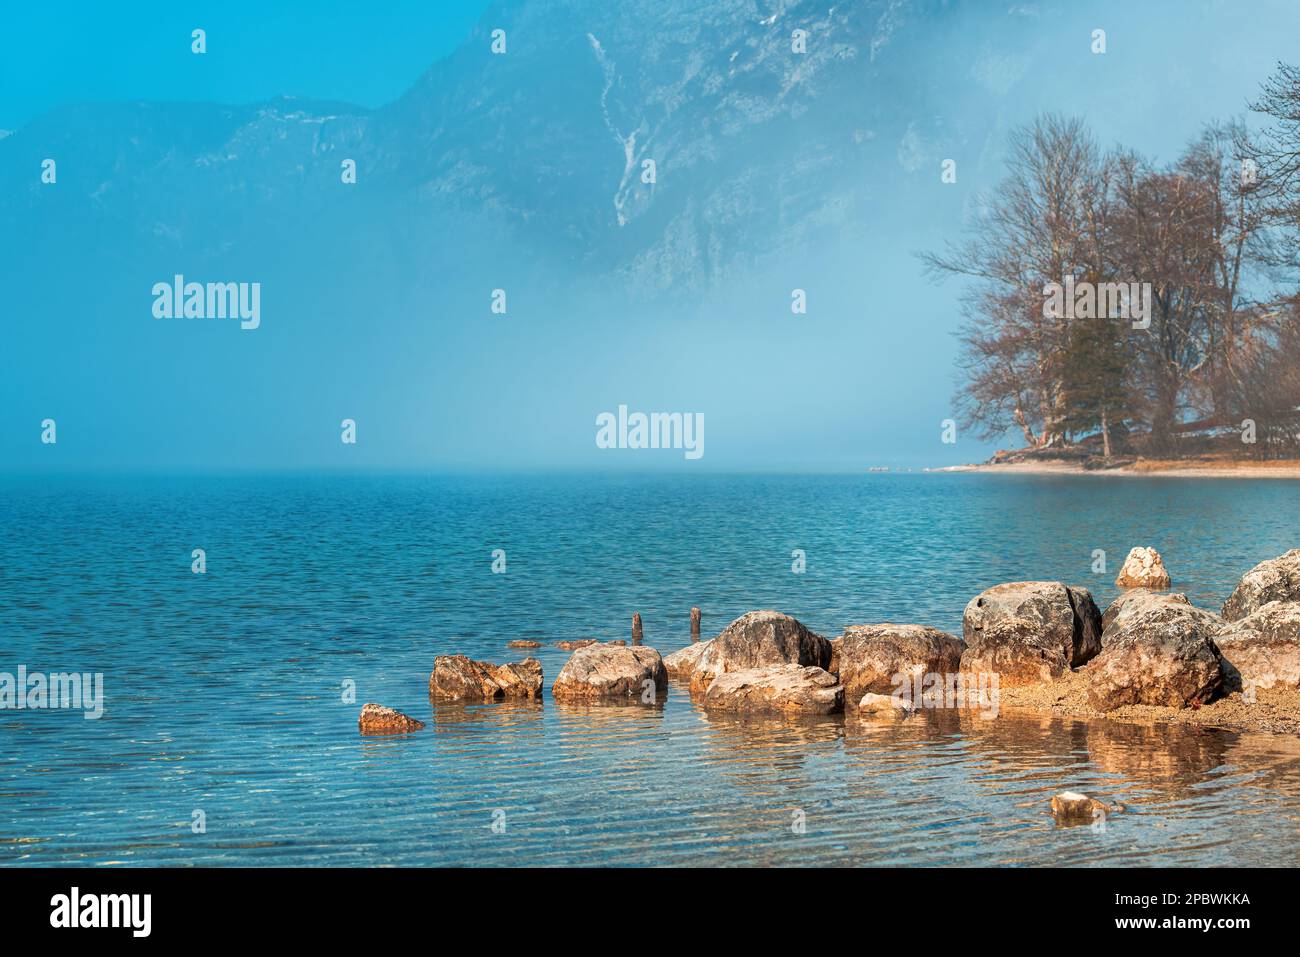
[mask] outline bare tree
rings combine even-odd
[[[1196,402],[1201,418],[1211,424],[1223,424],[1239,414],[1242,383],[1241,346],[1251,333],[1253,317],[1259,313],[1259,304],[1247,294],[1253,283],[1261,280],[1268,263],[1275,258],[1275,244],[1269,228],[1270,216],[1245,152],[1250,145],[1241,124],[1211,124],[1183,155],[1177,168],[1180,173],[1203,185],[1208,197],[1202,214],[1204,219],[1186,224],[1201,234],[1201,240],[1213,262],[1210,284],[1203,294],[1205,313],[1203,349],[1206,359],[1197,384],[1201,395]]]
[[[1188,410],[1188,383],[1207,360],[1207,301],[1214,287],[1215,254],[1208,229],[1214,198],[1205,183],[1177,171],[1158,171],[1130,154],[1117,159],[1115,231],[1113,254],[1133,281],[1152,284],[1151,325],[1132,339],[1136,355],[1135,406],[1148,426],[1152,450],[1175,453],[1180,427]]]
[[[1295,228],[1300,222],[1300,67],[1279,61],[1274,73],[1263,85],[1260,95],[1249,107],[1272,122],[1252,137],[1247,137],[1243,128],[1237,127],[1237,151],[1242,160],[1249,161],[1246,172],[1254,181],[1253,188],[1271,222],[1287,227],[1279,235],[1278,264],[1294,266],[1300,259],[1300,233]]]
[[[1083,274],[1096,266],[1105,194],[1097,147],[1080,120],[1047,115],[1011,134],[1007,176],[987,201],[983,216],[967,241],[923,258],[932,274],[972,277],[979,282],[963,296],[962,361],[970,376],[958,393],[958,408],[968,424],[990,437],[1006,431],[1008,414],[1031,446],[1046,447],[1065,443],[1067,412],[1063,389],[1068,351],[1070,319],[1045,314],[1043,285]]]
[[[1134,450],[1174,455],[1202,449],[1217,436],[1235,435],[1243,419],[1258,420],[1270,451],[1295,442],[1300,413],[1300,333],[1296,333],[1296,293],[1257,294],[1287,259],[1282,231],[1300,231],[1300,87],[1300,73],[1288,69],[1267,93],[1271,111],[1295,129],[1265,134],[1262,147],[1251,142],[1240,123],[1210,124],[1172,165],[1162,167],[1122,148],[1102,157],[1081,122],[1048,115],[1011,134],[1007,176],[986,200],[984,214],[965,241],[924,258],[932,274],[973,278],[962,297],[960,416],[987,439],[1018,429],[1031,449],[1060,447],[1096,435],[1105,457],[1113,451],[1116,428]],[[1097,290],[1114,283],[1150,286],[1150,324],[1142,329],[1099,308],[1076,313],[1044,309],[1046,284],[1067,282]]]

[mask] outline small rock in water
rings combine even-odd
[[[359,719],[359,729],[362,734],[393,734],[417,731],[424,728],[424,723],[397,710],[372,703],[366,703],[362,708]]]
[[[904,717],[910,715],[915,709],[911,703],[888,695],[876,693],[867,693],[858,701],[858,711],[864,715],[879,715],[889,717]]]
[[[571,651],[599,643],[596,639],[581,639],[579,640],[561,640],[554,643],[556,647],[562,650],[567,650]]]
[[[1114,584],[1122,588],[1135,588],[1166,589],[1171,586],[1171,579],[1160,555],[1153,547],[1134,547],[1130,551]]]
[[[530,656],[519,662],[499,665],[473,660],[463,655],[436,656],[429,683],[429,696],[438,699],[488,701],[506,698],[538,698],[542,692],[543,672],[541,663]]]
[[[1091,823],[1095,820],[1103,818],[1110,809],[1104,803],[1077,792],[1066,791],[1052,797],[1051,806],[1053,815],[1059,823]]]
[[[541,642],[529,640],[513,640],[507,643],[507,647],[516,648],[536,648],[541,647]]]
[[[665,699],[667,688],[667,673],[660,655],[655,649],[644,646],[627,647],[620,643],[608,642],[577,650],[561,670],[552,687],[552,695],[558,700],[585,702],[619,701],[642,704],[661,704]]]

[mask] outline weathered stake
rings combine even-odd
[[[643,634],[642,619],[640,613],[634,613],[632,617],[632,645],[642,645]]]
[[[691,620],[691,638],[692,642],[696,642],[700,641],[701,612],[699,607],[692,607],[690,612]]]

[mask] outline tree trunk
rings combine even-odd
[[[1038,440],[1028,422],[1021,407],[1017,405],[1014,410],[1014,418],[1016,422],[1021,428],[1028,447],[1031,448],[1037,447]]]
[[[1101,431],[1103,443],[1103,455],[1104,459],[1109,460],[1112,454],[1107,410],[1103,407],[1101,413]]]

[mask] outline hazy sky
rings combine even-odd
[[[939,71],[894,81],[925,88],[934,116],[897,115],[881,126],[922,130],[920,138],[888,144],[889,168],[862,171],[874,183],[869,239],[805,261],[795,254],[774,270],[669,316],[636,307],[526,312],[505,331],[478,321],[439,323],[462,307],[479,317],[488,274],[463,290],[450,270],[428,289],[344,315],[278,316],[258,333],[182,341],[177,328],[151,326],[142,289],[166,268],[128,280],[130,310],[111,311],[100,290],[85,293],[91,306],[23,320],[0,360],[0,467],[43,468],[35,424],[55,406],[62,409],[59,455],[69,466],[308,467],[354,463],[377,467],[488,468],[858,469],[874,465],[933,466],[978,460],[996,447],[964,438],[957,448],[939,444],[940,422],[951,413],[960,283],[930,284],[913,254],[958,237],[976,191],[997,183],[1004,132],[1046,110],[1081,115],[1105,147],[1120,141],[1162,160],[1172,159],[1207,120],[1241,115],[1278,59],[1300,58],[1300,4],[1285,0],[1117,2],[938,6],[927,40],[937,46]],[[377,107],[398,97],[435,61],[461,45],[486,3],[395,3],[93,3],[9,5],[0,23],[0,129],[16,129],[61,105],[89,101],[207,101],[245,104],[287,94]],[[695,463],[676,455],[614,457],[594,448],[594,415],[624,402],[645,410],[706,412],[706,457]],[[947,119],[974,111],[988,117],[986,136],[960,144],[933,140]],[[337,421],[356,409],[366,438],[351,460],[338,447]],[[201,367],[208,360],[237,368],[234,386],[216,391]],[[797,284],[810,288],[810,314],[791,322],[788,290]],[[956,156],[962,173],[955,189],[938,186],[938,158]],[[653,30],[655,5],[612,0]],[[189,32],[198,25],[208,30],[207,56],[189,55]],[[1107,31],[1107,55],[1090,56],[1087,38],[1094,27]],[[868,91],[874,102],[906,99],[902,86]],[[315,335],[289,347],[286,336],[309,321]]]
[[[77,102],[149,100],[248,103],[286,94],[376,107],[396,98],[433,62],[457,48],[487,6],[486,0],[385,0],[381,4],[318,0],[307,2],[269,2],[265,0],[134,0],[124,3],[81,2],[5,4],[0,32],[0,129],[14,130],[52,107]],[[209,35],[208,53],[200,59],[189,54],[189,35],[198,26]]]

